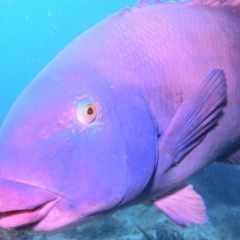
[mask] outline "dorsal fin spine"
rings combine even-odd
[[[240,6],[240,0],[191,0],[186,3],[189,5],[199,5],[216,6]]]
[[[138,2],[131,8],[125,8],[119,11],[119,12],[113,15],[117,16],[121,16],[126,14],[130,12],[135,9],[139,9],[150,5],[159,4],[166,4],[170,3],[181,4],[185,4],[191,6],[197,5],[212,6],[239,6],[240,8],[240,0],[179,0],[181,1],[173,0],[169,0],[164,2],[164,0],[138,0]]]
[[[133,8],[141,8],[149,4],[148,0],[139,0],[134,6]]]

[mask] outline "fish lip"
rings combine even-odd
[[[0,227],[11,230],[30,230],[38,223],[48,215],[48,214],[54,207],[54,206],[63,198],[58,196],[55,200],[51,200],[41,204],[31,209],[27,209],[19,210],[8,211],[0,213]]]
[[[0,178],[0,227],[7,229],[15,229],[23,227],[33,225],[38,222],[45,218],[52,209],[63,197],[45,188],[38,186],[15,180],[11,180],[4,178]]]

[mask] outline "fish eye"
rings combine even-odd
[[[88,118],[95,118],[96,116],[96,109],[94,105],[92,104],[88,105],[87,105],[84,110],[85,116]]]
[[[97,116],[97,110],[96,106],[92,103],[87,101],[81,101],[83,102],[79,102],[77,108],[77,118],[81,123],[87,125],[85,124],[90,124],[95,121],[95,120]]]

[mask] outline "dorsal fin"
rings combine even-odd
[[[171,3],[175,2],[176,4],[179,3],[186,3],[189,5],[200,5],[217,6],[236,6],[240,6],[240,0],[191,0],[187,1],[183,0],[178,1],[176,0],[169,0],[164,2],[163,0],[140,0],[135,4],[134,8],[140,8],[145,6],[149,4],[166,3],[164,4]]]
[[[186,4],[191,5],[199,5],[216,6],[240,6],[240,0],[191,0],[186,2],[188,3]]]
[[[118,16],[118,17],[126,14],[132,11],[132,9],[127,7],[125,8],[124,8],[120,10],[116,13],[111,16]]]
[[[166,0],[168,1],[160,0],[138,0],[138,2],[131,8],[126,7],[115,14],[113,15],[116,16],[121,16],[126,14],[130,12],[135,9],[139,9],[150,5],[159,4],[173,4],[171,3],[180,4],[185,4],[191,6],[197,5],[212,6],[236,6],[240,7],[240,0],[179,0],[181,1],[173,0]]]
[[[134,6],[134,8],[141,8],[149,4],[149,1],[147,0],[139,0]]]
[[[134,8],[141,8],[143,7],[152,4],[150,5],[155,4],[161,3],[176,2],[173,0],[165,1],[165,2],[162,0],[151,0],[153,1],[149,0],[139,0],[134,6]]]

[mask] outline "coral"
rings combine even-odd
[[[73,229],[70,229],[63,231],[68,237],[70,237],[81,240],[103,239],[109,238],[113,238],[117,236],[121,236],[123,233],[127,233],[127,229],[123,226],[121,226],[121,225],[117,219],[112,216],[108,216],[99,221],[89,223],[81,227]]]
[[[155,225],[156,231],[156,240],[184,240],[184,238],[178,231],[174,229],[170,229],[166,228],[167,227],[163,224],[157,224]]]
[[[10,240],[14,239],[23,240],[33,240],[33,234],[22,231],[8,231],[1,229],[0,230],[0,240]]]
[[[144,230],[138,226],[139,229],[147,240],[184,240],[184,238],[177,230],[173,229],[168,229],[168,227],[164,224],[160,223],[155,225],[155,237],[149,234]]]

